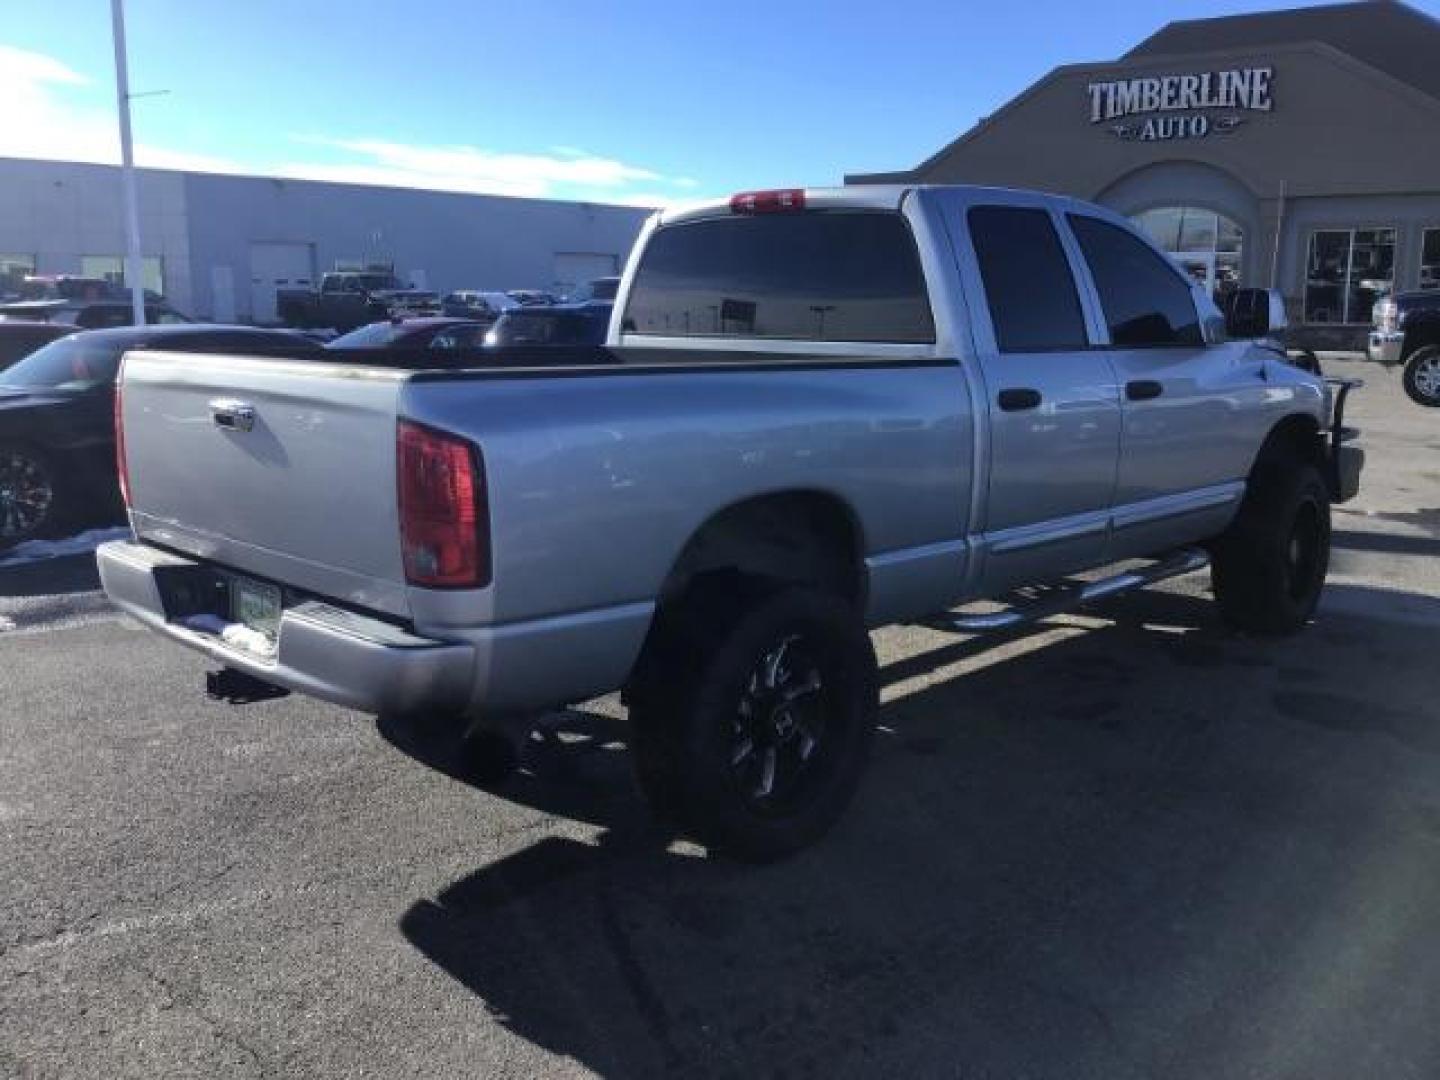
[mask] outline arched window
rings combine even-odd
[[[1243,232],[1236,222],[1214,211],[1193,207],[1161,207],[1135,215],[1132,220],[1217,299],[1239,287],[1243,249]]]

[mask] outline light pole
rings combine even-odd
[[[137,188],[133,157],[130,115],[130,103],[123,6],[123,0],[111,0],[122,166],[122,178],[127,248],[125,276],[130,285],[132,304],[132,317],[135,325],[145,325]]]

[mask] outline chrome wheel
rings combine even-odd
[[[824,755],[826,739],[825,708],[826,693],[821,673],[804,638],[792,634],[764,653],[752,669],[732,722],[729,764],[733,782],[750,807],[761,812],[778,812],[800,800]]]
[[[0,450],[0,544],[11,544],[27,538],[43,526],[51,514],[55,499],[54,487],[48,470],[43,463],[23,450],[6,448]]]

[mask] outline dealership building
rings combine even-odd
[[[138,178],[143,283],[186,314],[217,321],[275,322],[277,289],[311,287],[325,270],[385,265],[421,288],[501,290],[527,288],[567,291],[584,281],[618,272],[649,211],[622,206],[140,168]],[[76,274],[122,281],[125,245],[120,172],[115,166],[0,158],[0,277],[12,280],[27,274]]]
[[[1303,344],[1350,348],[1360,343],[1374,300],[1390,291],[1440,287],[1440,22],[1395,0],[1365,2],[1170,23],[1116,61],[1059,67],[913,170],[847,177],[849,183],[968,183],[1042,189],[1098,202],[1132,218],[1194,275],[1218,294],[1240,285],[1282,289]]]

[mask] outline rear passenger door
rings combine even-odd
[[[1207,345],[1190,280],[1177,266],[1125,227],[1092,215],[1074,212],[1066,216],[1089,272],[1108,343],[1107,352],[1121,388],[1123,423],[1112,537],[1106,560],[1155,554],[1222,530],[1241,491],[1247,448],[1254,441],[1244,422],[1240,385],[1248,375],[1242,368],[1251,349],[1240,343]]]
[[[957,209],[974,267],[961,260],[989,424],[989,489],[984,513],[982,591],[991,594],[1019,583],[1048,579],[1102,561],[1120,443],[1120,412],[1115,377],[1104,352],[1091,347],[1094,328],[1087,321],[1073,265],[1053,211],[1039,199],[1032,205],[959,204]]]

